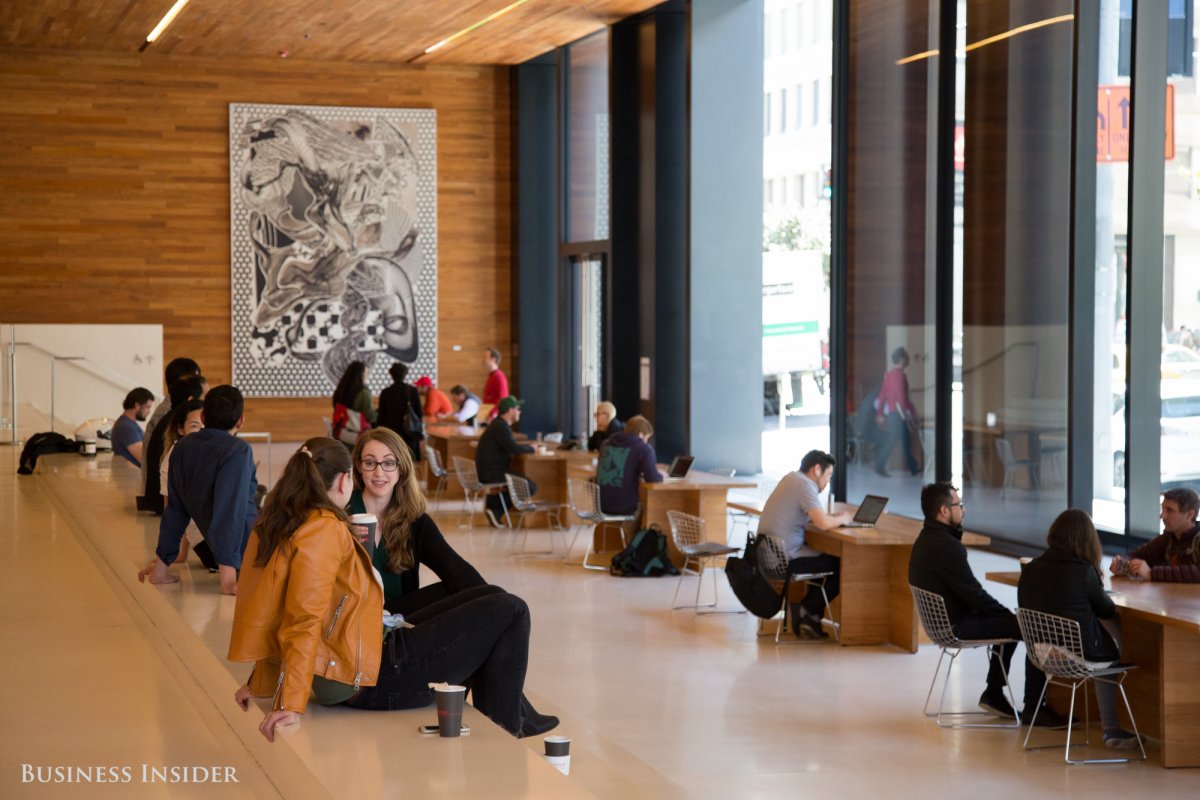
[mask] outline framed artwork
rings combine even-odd
[[[362,360],[371,368],[369,384],[375,393],[391,383],[386,367],[396,360],[410,365],[415,374],[437,376],[437,298],[436,111],[429,109],[400,109],[230,104],[230,168],[233,380],[247,397],[328,397],[349,363]]]

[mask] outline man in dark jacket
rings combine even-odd
[[[600,509],[608,514],[623,515],[634,514],[640,503],[639,478],[649,483],[663,482],[663,477],[657,468],[655,451],[648,441],[653,434],[653,427],[649,421],[639,415],[631,418],[621,432],[611,433],[601,445],[596,481],[600,488]]]
[[[161,520],[155,559],[139,573],[139,581],[149,577],[151,583],[170,583],[180,580],[168,572],[168,566],[176,561],[187,524],[193,519],[210,546],[219,567],[220,585],[222,594],[236,594],[237,577],[246,543],[257,516],[254,498],[257,488],[256,470],[250,445],[235,436],[243,423],[243,397],[236,387],[225,385],[210,390],[204,398],[203,417],[205,428],[179,440],[172,451],[169,469],[169,500]]]
[[[961,542],[965,512],[958,490],[947,481],[924,486],[921,496],[924,525],[913,547],[909,565],[909,583],[943,597],[951,625],[956,635],[964,640],[1009,638],[1020,641],[1021,635],[1015,615],[983,589],[968,563],[966,548]],[[1005,676],[1016,648],[1015,642],[992,650],[986,688],[979,700],[980,707],[998,716],[1015,718],[1016,714],[1004,694]],[[1044,675],[1027,660],[1023,720],[1026,724],[1032,717],[1045,680]],[[1065,727],[1067,721],[1047,707],[1037,715],[1038,726]]]
[[[534,447],[527,445],[521,445],[516,442],[511,426],[519,421],[522,401],[512,395],[502,398],[497,406],[498,413],[481,436],[478,445],[475,459],[478,476],[481,483],[504,483],[506,473],[518,474],[510,467],[513,456],[534,452]],[[494,527],[504,527],[500,521],[505,509],[511,504],[511,498],[505,489],[501,494],[488,494],[485,503],[485,511],[490,524]],[[536,485],[530,480],[530,494],[536,493]]]
[[[1145,580],[1200,583],[1200,525],[1197,521],[1197,514],[1200,509],[1200,498],[1194,490],[1187,488],[1170,489],[1163,494],[1160,517],[1163,523],[1163,533],[1129,553],[1128,576]],[[1119,568],[1120,561],[1114,560],[1109,568],[1116,572]]]

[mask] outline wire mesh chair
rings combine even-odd
[[[476,503],[485,499],[488,494],[505,489],[508,483],[483,483],[479,480],[475,463],[469,459],[454,455],[455,476],[464,491],[464,506],[459,518],[458,528],[474,528]],[[502,493],[500,497],[504,516],[508,527],[512,528],[511,519]],[[467,524],[463,523],[464,518],[468,518]]]
[[[672,609],[693,608],[696,614],[731,613],[745,613],[743,609],[728,611],[717,611],[716,607],[719,601],[719,585],[714,577],[713,583],[714,599],[712,603],[700,604],[700,598],[704,575],[711,560],[737,553],[740,549],[723,544],[706,541],[704,533],[704,519],[677,510],[669,510],[667,514],[673,541],[683,556],[679,579],[672,601]],[[698,577],[695,603],[690,605],[675,605],[678,595],[689,569]],[[711,610],[701,612],[702,608]]]
[[[437,479],[433,490],[430,494],[430,499],[436,502],[442,500],[448,487],[449,475],[441,459],[440,452],[427,443],[424,447],[426,455],[427,467],[432,475]]]
[[[1036,489],[1040,487],[1039,465],[1032,459],[1018,459],[1014,454],[1012,443],[1004,437],[997,437],[995,443],[998,457],[1005,470],[1003,485],[1000,494],[1001,498],[1005,497],[1009,490],[1013,488],[1015,482],[1016,474],[1023,469],[1027,471],[1031,488]]]
[[[964,650],[989,647],[989,658],[1001,658],[995,647],[1017,642],[1010,638],[975,640],[962,640],[954,633],[947,613],[944,598],[940,595],[909,584],[921,623],[931,641],[940,647],[941,652],[922,712],[928,717],[935,717],[939,728],[1017,728],[1021,725],[1017,718],[1009,722],[974,723],[958,721],[943,721],[943,717],[956,717],[991,716],[985,711],[945,711],[945,703],[950,684],[950,676],[956,659]],[[938,708],[936,712],[929,711],[929,705],[943,661],[949,656]],[[1002,658],[1000,662],[1010,703],[1015,707],[1013,694]]]
[[[562,531],[564,526],[561,514],[567,506],[563,503],[551,501],[536,501],[532,499],[528,480],[521,475],[506,474],[506,481],[513,508],[519,515],[515,528],[524,529],[520,548],[514,548],[513,553],[517,555],[553,553],[553,535],[555,530]],[[544,512],[551,526],[551,548],[547,551],[536,551],[529,553],[526,549],[529,529],[526,524],[529,514]]]
[[[1045,673],[1047,679],[1024,741],[1024,749],[1046,749],[1046,747],[1029,748],[1029,739],[1048,686],[1054,684],[1072,689],[1068,719],[1074,719],[1076,691],[1080,686],[1085,687],[1083,704],[1085,711],[1085,746],[1090,744],[1090,715],[1085,686],[1091,681],[1102,681],[1116,685],[1122,698],[1141,752],[1141,758],[1071,759],[1071,729],[1068,725],[1064,756],[1067,764],[1118,763],[1147,759],[1144,744],[1139,734],[1123,684],[1128,673],[1135,665],[1088,662],[1084,656],[1079,623],[1075,620],[1029,609],[1018,608],[1016,614],[1030,660]]]
[[[758,536],[758,562],[759,570],[768,581],[783,581],[783,602],[782,615],[777,617],[776,643],[787,644],[803,644],[820,643],[819,639],[807,640],[798,638],[786,643],[782,638],[782,633],[787,626],[791,612],[788,597],[791,584],[799,582],[814,583],[819,586],[824,604],[825,618],[822,622],[828,622],[834,631],[833,641],[838,641],[840,637],[840,625],[832,619],[829,599],[825,587],[825,580],[835,573],[831,571],[818,571],[802,573],[794,573],[789,568],[789,563],[784,542],[777,537],[760,532]]]
[[[581,564],[586,569],[608,570],[608,565],[594,565],[589,562],[589,557],[595,553],[594,544],[594,529],[598,528],[603,531],[615,526],[620,534],[623,549],[628,543],[625,531],[621,523],[635,521],[639,518],[639,511],[626,515],[607,514],[601,511],[599,486],[590,481],[568,478],[568,497],[571,510],[581,521],[568,547],[564,562],[566,561],[579,535],[586,532],[588,539],[588,545]]]

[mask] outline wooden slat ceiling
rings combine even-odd
[[[422,55],[424,49],[511,4],[512,0],[191,0],[163,35],[146,52],[224,57],[277,57],[284,51],[293,59],[397,63],[517,64],[580,38],[614,22],[659,4],[663,0],[531,0],[429,55]],[[29,48],[134,53],[175,0],[5,0],[0,3],[0,48]]]

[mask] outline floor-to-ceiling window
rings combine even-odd
[[[832,0],[768,0],[764,3],[763,226],[763,366],[763,472],[771,478],[797,468],[801,455],[811,449],[829,449],[830,208],[831,192]]]

